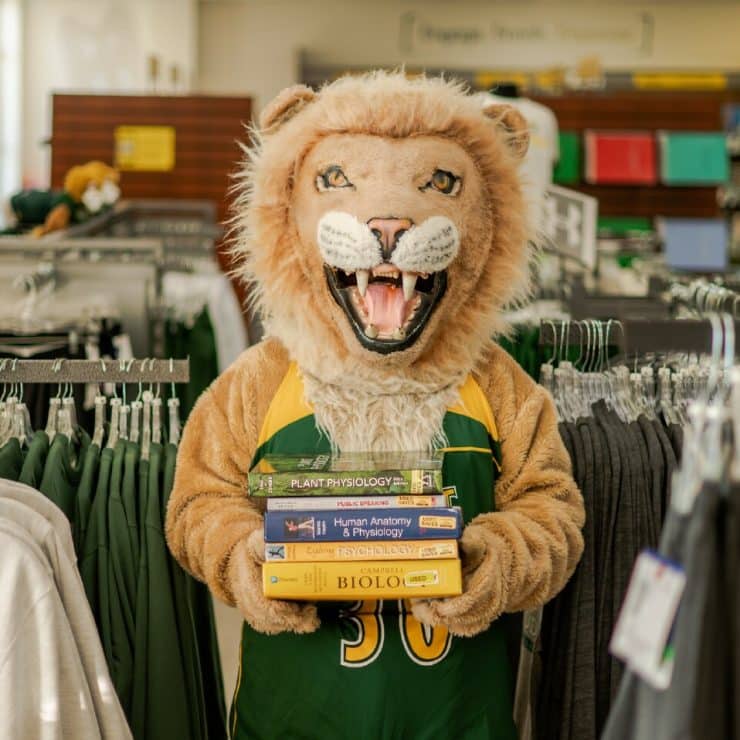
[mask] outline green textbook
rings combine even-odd
[[[248,475],[249,493],[253,496],[311,496],[381,494],[430,494],[442,492],[442,451],[430,454],[405,452],[379,453],[347,453],[312,455],[265,455]]]

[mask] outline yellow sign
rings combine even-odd
[[[724,90],[727,86],[727,76],[720,73],[700,73],[636,73],[632,75],[633,85],[638,89],[663,90]]]
[[[134,171],[167,172],[173,170],[175,165],[175,128],[170,126],[145,126],[117,126],[114,132],[115,152],[115,166],[122,171]]]

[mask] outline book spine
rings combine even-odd
[[[290,563],[286,562],[267,562],[262,566],[264,595],[268,598],[303,600],[330,600],[349,601],[372,598],[387,599],[444,597],[459,595],[462,591],[461,563],[456,559],[448,560],[365,562]]]
[[[321,472],[265,473],[252,470],[247,476],[250,496],[318,496],[376,494],[433,494],[442,492],[442,471],[438,469],[431,470],[415,469],[411,470],[376,471],[352,471],[340,473]]]
[[[265,542],[308,541],[357,541],[382,540],[459,539],[461,531],[461,518],[459,509],[430,507],[426,508],[392,509],[377,509],[353,511],[266,512],[265,517]]]
[[[313,542],[269,543],[265,545],[265,557],[266,561],[299,562],[408,560],[443,559],[458,559],[458,543],[454,540],[428,540],[426,541],[370,542],[351,543],[330,542],[320,543]]]
[[[362,496],[336,497],[272,497],[267,499],[267,511],[322,511],[326,510],[402,508],[443,507],[447,505],[446,495],[442,494],[432,494],[432,495]]]

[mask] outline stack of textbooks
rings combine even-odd
[[[249,495],[267,498],[265,520],[266,561],[263,567],[263,586],[266,597],[299,600],[352,601],[369,598],[420,598],[454,596],[462,592],[458,542],[463,524],[460,509],[449,506],[442,489],[442,455],[425,456],[408,453],[351,453],[333,456],[265,456],[249,474]]]

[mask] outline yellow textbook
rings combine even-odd
[[[408,540],[404,541],[328,542],[297,542],[265,543],[265,560],[272,561],[309,562],[342,561],[409,560],[442,559],[458,558],[458,544],[456,540],[425,540],[419,541]]]
[[[318,600],[341,601],[373,598],[384,599],[447,597],[462,594],[461,564],[459,559],[442,560],[390,561],[381,562],[361,561],[303,563],[267,561],[263,566],[263,586],[265,596],[269,598],[300,600]]]

